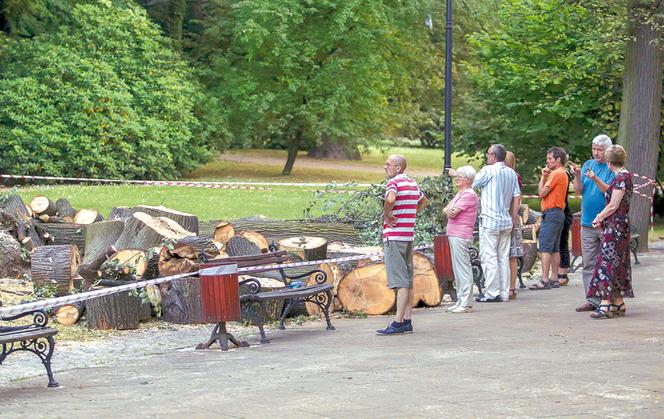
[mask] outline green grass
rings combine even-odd
[[[431,149],[404,147],[390,147],[383,149],[372,148],[367,152],[362,155],[362,163],[383,166],[387,157],[391,154],[401,154],[406,158],[409,168],[423,170],[442,171],[444,163],[444,152],[439,149]],[[473,159],[466,156],[461,156],[453,153],[451,163],[454,168],[469,164],[478,170],[483,163],[482,155]]]
[[[114,206],[161,205],[181,211],[196,214],[200,220],[233,219],[263,215],[270,218],[281,219],[302,219],[303,211],[314,198],[313,192],[285,188],[268,191],[256,190],[240,190],[210,189],[178,187],[126,186],[53,186],[55,187],[29,188],[22,189],[19,193],[27,204],[35,195],[45,195],[54,200],[63,197],[68,199],[75,208],[92,208],[98,210],[106,217]]]

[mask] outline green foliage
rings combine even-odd
[[[15,37],[32,37],[41,33],[53,31],[60,25],[69,21],[69,13],[73,3],[77,3],[77,1],[58,0],[0,0],[0,18],[5,24],[2,30],[10,36]]]
[[[304,215],[308,215],[311,209],[320,206],[325,218],[331,218],[336,221],[352,223],[357,230],[362,241],[369,245],[379,245],[381,241],[383,222],[383,205],[387,180],[379,184],[373,184],[367,188],[352,194],[330,194],[326,192],[336,189],[337,185],[332,185],[317,195],[315,200],[311,202]],[[441,233],[444,222],[442,209],[455,194],[451,179],[447,175],[437,177],[425,177],[417,179],[418,184],[431,203],[422,213],[418,214],[415,230],[415,243],[431,243],[435,235]]]
[[[468,40],[474,55],[463,63],[472,88],[464,99],[464,111],[458,121],[463,141],[458,143],[465,151],[474,153],[492,143],[501,142],[514,151],[522,165],[521,170],[525,176],[532,173],[534,166],[543,164],[546,150],[553,145],[563,146],[574,159],[582,160],[589,155],[590,141],[595,135],[604,132],[615,137],[618,122],[624,41],[621,34],[624,17],[595,2],[571,2],[564,0],[509,0],[502,3],[498,12],[498,25],[471,35]]]
[[[0,170],[7,172],[75,176],[83,175],[134,178],[173,178],[205,161],[209,155],[206,149],[207,127],[201,123],[196,105],[201,98],[201,92],[185,62],[170,49],[169,43],[139,7],[100,0],[75,6],[71,12],[71,22],[52,33],[41,34],[31,38],[8,42],[0,61]]]

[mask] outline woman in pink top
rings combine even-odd
[[[447,310],[453,313],[466,313],[472,310],[472,297],[473,277],[470,256],[470,249],[472,245],[474,228],[477,216],[478,198],[471,186],[477,171],[472,166],[464,166],[456,170],[450,170],[450,175],[454,176],[455,182],[458,192],[443,210],[447,216],[448,221],[446,231],[449,240],[452,260],[452,265],[455,278],[458,302]]]

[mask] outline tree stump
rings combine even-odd
[[[139,325],[139,315],[141,308],[141,301],[139,297],[130,295],[130,291],[126,291],[88,300],[86,307],[87,328],[91,329],[110,330],[110,329],[121,330],[131,330],[138,329]]]
[[[205,323],[202,314],[199,277],[189,277],[174,280],[166,283],[160,284],[162,315],[163,320],[173,323],[180,324],[200,324]]]
[[[387,313],[394,305],[396,301],[396,296],[394,291],[387,287],[387,277],[384,263],[375,263],[361,266],[353,270],[340,281],[338,287],[338,295],[340,303],[347,311],[354,312],[361,312],[370,315],[378,315]]]
[[[325,260],[327,253],[327,240],[321,237],[303,236],[301,237],[295,237],[284,239],[279,241],[279,249],[288,251],[288,252],[297,256],[301,259],[310,261],[317,260]]]
[[[60,245],[58,246],[43,246],[36,248],[32,255],[31,276],[35,289],[54,284],[56,296],[68,295],[75,286],[74,280],[80,261],[77,245]]]
[[[119,220],[113,221],[106,221],[90,224],[85,226],[85,254],[81,265],[77,273],[88,281],[93,281],[97,279],[97,273],[99,268],[106,258],[115,253],[113,245],[121,234],[124,228],[124,222]]]

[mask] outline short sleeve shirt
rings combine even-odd
[[[478,201],[477,195],[471,188],[458,193],[449,204],[451,208],[458,208],[460,211],[456,217],[448,219],[446,233],[448,236],[466,239],[472,239],[475,223],[477,217]]]
[[[389,180],[387,184],[385,198],[391,192],[396,193],[396,200],[393,208],[392,213],[397,219],[397,225],[391,228],[384,223],[382,237],[384,242],[389,240],[394,241],[414,241],[414,231],[418,204],[423,197],[422,193],[416,182],[405,174],[401,174]]]
[[[569,179],[563,167],[559,167],[551,172],[545,184],[546,187],[550,188],[549,193],[543,198],[541,207],[542,211],[545,211],[552,208],[564,209],[567,193],[569,186]]]
[[[594,182],[584,174],[590,169],[598,178],[608,185],[616,175],[609,168],[607,163],[598,163],[596,160],[592,159],[585,162],[581,170],[581,178],[583,186],[583,191],[581,205],[581,225],[585,227],[592,227],[592,222],[597,215],[605,208],[605,199],[604,195]]]

